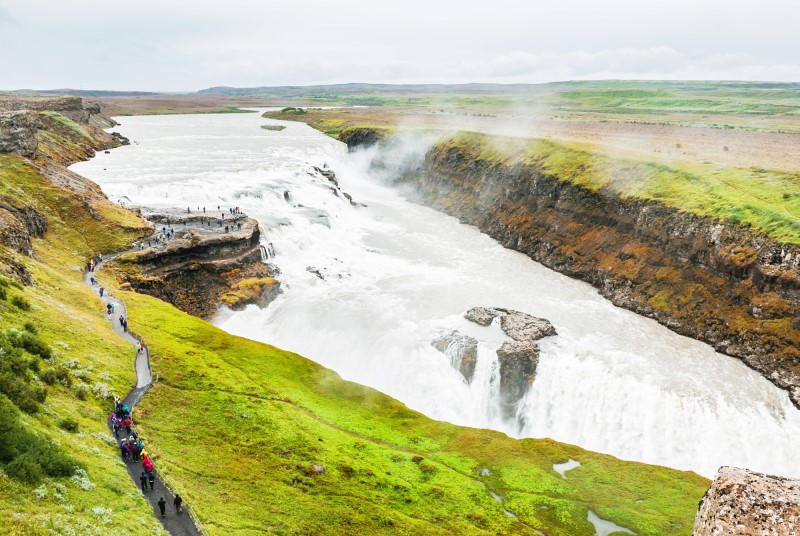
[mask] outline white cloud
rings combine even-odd
[[[38,0],[0,0],[0,50],[25,50],[24,54],[6,53],[0,79],[0,88],[31,87],[76,87],[187,90],[216,85],[242,86],[352,82],[542,82],[567,79],[608,78],[671,78],[800,80],[799,33],[794,26],[800,12],[797,0],[724,1],[720,0],[564,0],[553,2],[405,0],[401,3],[358,0],[272,0],[264,2],[229,0],[222,4],[180,0],[139,0],[125,3],[94,0]]]

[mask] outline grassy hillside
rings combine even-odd
[[[148,296],[120,292],[129,307],[132,328],[150,342],[154,372],[160,379],[139,407],[141,429],[165,477],[194,508],[211,534],[301,533],[308,534],[449,534],[513,534],[533,532],[504,513],[501,505],[490,496],[489,489],[506,498],[506,505],[524,523],[553,535],[594,534],[586,518],[588,509],[642,534],[690,534],[696,505],[709,482],[692,473],[628,462],[549,440],[514,440],[494,431],[471,429],[434,421],[371,389],[342,380],[335,373],[301,357],[270,346],[235,337]],[[551,466],[574,458],[584,464],[563,480]],[[320,474],[313,470],[314,464],[325,468]]]
[[[36,168],[20,157],[0,154],[0,205],[35,207],[48,221],[48,231],[43,239],[34,239],[34,259],[27,258],[6,247],[0,247],[0,269],[5,274],[0,281],[0,438],[0,524],[3,534],[134,534],[159,532],[161,527],[130,480],[116,453],[113,438],[103,424],[111,408],[110,393],[124,394],[134,382],[131,348],[113,334],[96,297],[81,283],[82,269],[90,255],[123,247],[141,233],[142,221],[98,197],[78,198],[74,193],[53,185]],[[19,282],[19,265],[25,265],[35,284],[26,287]],[[24,394],[33,394],[33,404]]]
[[[554,176],[583,186],[593,191],[608,189],[623,196],[656,200],[667,205],[688,212],[750,226],[784,242],[800,244],[800,173],[757,169],[725,168],[708,164],[677,162],[670,164],[647,161],[635,157],[613,156],[597,150],[592,146],[545,140],[526,140],[498,138],[474,133],[460,133],[442,142],[455,146],[478,159],[509,165],[516,163],[532,164]]]

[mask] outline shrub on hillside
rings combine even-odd
[[[79,423],[73,418],[69,417],[69,418],[62,419],[59,423],[59,427],[65,430],[76,434],[79,430]]]
[[[31,306],[29,301],[23,297],[18,295],[14,295],[10,300],[11,304],[17,307],[22,310],[30,310]]]
[[[7,300],[7,295],[8,297],[7,290],[4,286],[0,286],[0,300]]]
[[[33,485],[39,484],[43,477],[43,471],[41,467],[33,458],[30,454],[24,453],[16,458],[6,466],[6,471],[8,475],[17,480],[23,482]]]
[[[23,328],[26,331],[32,334],[37,335],[38,333],[38,328],[31,322],[29,321],[24,323]]]
[[[73,382],[73,378],[69,370],[61,366],[50,368],[41,372],[40,378],[45,384],[52,385],[58,383],[66,387],[71,387]]]

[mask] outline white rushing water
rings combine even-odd
[[[265,121],[256,114],[124,117],[118,130],[136,142],[71,168],[97,182],[111,198],[154,207],[241,207],[267,230],[262,239],[280,270],[283,293],[267,308],[221,313],[215,323],[227,331],[295,351],[339,372],[345,378],[377,388],[432,417],[464,425],[498,429],[516,437],[547,437],[624,458],[694,470],[709,477],[722,464],[799,477],[800,413],[790,404],[787,395],[737,360],[714,352],[709,346],[678,335],[650,320],[613,306],[591,287],[549,270],[450,217],[405,200],[398,191],[369,176],[364,158],[347,154],[345,146],[301,124],[288,123],[282,132],[262,130]],[[505,338],[498,326],[481,327],[461,317],[472,306],[508,307],[551,320],[559,335],[539,341],[542,351],[534,385],[520,406],[518,420],[502,421],[496,406],[496,349]],[[475,378],[470,386],[430,342],[437,332],[456,329],[480,340]],[[367,207],[354,206],[332,193],[332,185],[311,168],[327,164],[336,172],[342,190]]]

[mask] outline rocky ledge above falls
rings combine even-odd
[[[482,326],[489,326],[498,318],[502,330],[511,340],[506,341],[497,349],[501,415],[507,420],[515,418],[518,405],[529,389],[534,379],[539,356],[539,345],[535,342],[544,337],[558,334],[548,320],[510,309],[498,308],[473,307],[464,314],[464,318]],[[453,368],[459,371],[468,383],[472,382],[477,361],[478,343],[477,339],[454,330],[439,335],[430,344],[449,357]]]
[[[121,256],[115,267],[119,278],[136,290],[159,298],[190,314],[203,318],[211,318],[222,304],[238,310],[252,303],[264,307],[279,293],[279,283],[272,277],[277,271],[276,267],[263,263],[258,222],[242,214],[219,220],[208,216],[171,211],[154,212],[143,209],[143,216],[154,225],[155,233],[151,239],[142,241],[141,251]]]
[[[467,311],[463,317],[484,327],[489,325],[499,317],[501,330],[512,340],[505,341],[497,351],[499,366],[500,395],[501,413],[505,419],[515,418],[518,405],[529,389],[534,379],[540,351],[536,341],[544,337],[558,334],[548,320],[510,309],[476,307]]]
[[[748,470],[722,466],[699,505],[694,527],[694,536],[721,536],[726,535],[755,536],[767,535],[776,536],[787,536],[800,534],[800,480],[796,480],[753,472]]]

